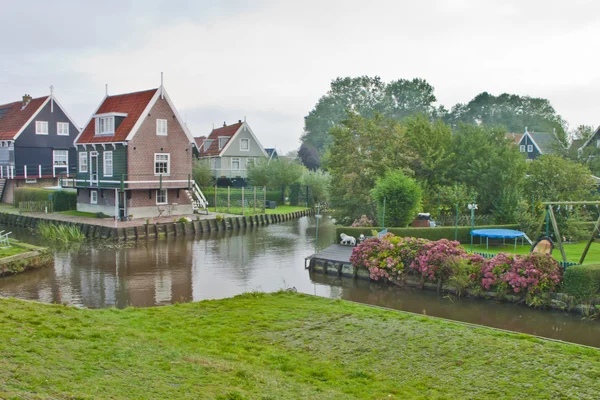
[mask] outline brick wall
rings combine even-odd
[[[114,189],[107,189],[103,190],[98,190],[97,204],[103,206],[114,206],[114,200],[115,196]],[[79,192],[77,198],[78,203],[86,204],[90,204],[90,194],[91,190],[87,189],[78,189]]]
[[[131,198],[128,202],[128,207],[146,207],[157,206],[156,201],[156,190],[150,190],[150,194],[148,189],[144,190],[135,190],[131,191]],[[178,189],[168,189],[167,192],[167,200],[169,204],[177,203],[178,204],[191,204],[190,200],[185,192],[185,189],[179,189],[179,197],[177,197]]]

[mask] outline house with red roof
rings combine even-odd
[[[216,179],[222,181],[229,181],[230,183],[243,182],[247,177],[247,166],[259,159],[268,159],[270,156],[261,144],[246,121],[239,120],[238,122],[230,125],[224,123],[222,127],[212,130],[208,137],[204,137],[196,138],[196,146],[198,158],[207,161]]]
[[[75,168],[75,150],[73,146],[73,141],[80,131],[77,126],[57,100],[56,96],[52,95],[34,98],[29,95],[23,95],[22,100],[0,105],[0,197],[3,202],[12,203],[14,190],[18,187],[38,187],[57,186],[59,177],[62,173],[66,173],[71,169]]]
[[[159,216],[192,214],[195,210],[206,207],[206,200],[193,180],[192,169],[194,139],[165,90],[162,86],[154,89],[105,97],[75,141],[77,156],[77,171],[62,181],[63,187],[73,187],[77,189],[77,210],[87,212],[102,213],[122,219],[131,218],[148,218]]]

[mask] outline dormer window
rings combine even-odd
[[[223,149],[223,148],[226,144],[229,139],[229,137],[219,137],[219,150]]]
[[[114,133],[114,116],[108,116],[106,117],[100,117],[96,118],[96,135],[113,135]]]
[[[212,142],[212,140],[205,140],[203,144],[204,148],[204,152],[208,151],[209,148]]]

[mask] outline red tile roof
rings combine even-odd
[[[126,113],[127,115],[117,128],[114,136],[95,136],[95,121],[92,119],[84,129],[82,133],[76,142],[81,144],[90,143],[115,142],[125,141],[128,135],[155,94],[158,89],[153,89],[144,91],[112,96],[107,97],[96,112],[96,114],[101,114],[114,112],[117,113]]]
[[[229,137],[230,140],[239,129],[243,123],[239,121],[238,123],[223,127],[215,129],[211,132],[209,136],[204,140],[213,140],[206,152],[201,151],[199,156],[215,156],[220,154],[221,150],[219,148],[219,137]],[[229,140],[223,145],[223,149],[224,148]]]
[[[24,109],[22,109],[22,101],[1,105],[0,106],[0,140],[9,140],[13,139],[17,133],[38,110],[41,106],[48,98],[48,96],[32,99]]]
[[[202,147],[203,143],[206,138],[206,136],[199,136],[201,137],[196,137],[194,138],[196,146],[199,150]]]
[[[518,144],[524,134],[514,133],[506,133],[505,136],[508,139],[514,142],[514,144]]]

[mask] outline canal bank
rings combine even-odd
[[[566,398],[597,399],[600,350],[401,312],[287,292],[273,294],[251,293],[232,298],[148,309],[91,310],[21,301],[0,299],[0,348],[5,356],[0,381],[0,397],[15,398],[35,396],[54,398],[101,396],[109,398],[284,398],[289,399],[386,398]]]
[[[49,249],[13,240],[10,240],[10,247],[4,247],[5,253],[12,253],[9,255],[0,257],[0,278],[5,276],[17,274],[31,270],[36,269],[49,267],[53,265],[53,257]]]
[[[87,238],[96,239],[104,239],[123,240],[127,241],[145,239],[154,239],[164,237],[174,237],[209,232],[216,232],[255,226],[262,226],[295,220],[305,216],[309,216],[314,214],[313,208],[287,213],[258,214],[249,216],[217,215],[209,216],[196,214],[185,218],[160,218],[149,220],[136,220],[124,222],[115,222],[82,217],[72,217],[54,213],[50,214],[34,213],[21,214],[9,212],[0,212],[0,225],[15,227],[34,228],[40,223],[46,221],[62,225],[77,226]]]

